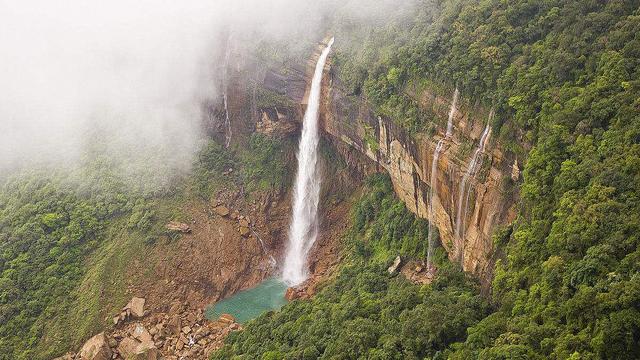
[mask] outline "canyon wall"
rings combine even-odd
[[[492,277],[494,254],[492,235],[499,225],[508,224],[514,219],[517,195],[513,194],[513,182],[518,180],[519,172],[517,160],[501,151],[500,144],[490,137],[482,157],[482,163],[476,176],[470,178],[467,186],[470,190],[468,206],[462,213],[464,225],[460,239],[456,240],[455,232],[458,203],[460,199],[461,183],[489,117],[489,110],[466,102],[463,93],[458,101],[459,105],[453,119],[453,136],[446,138],[436,166],[433,196],[433,216],[428,212],[432,163],[435,148],[438,141],[444,137],[447,119],[452,100],[427,92],[420,93],[420,104],[435,117],[429,120],[439,125],[434,134],[409,134],[390,119],[375,114],[364,99],[347,96],[342,89],[329,61],[326,67],[323,83],[320,123],[325,136],[335,144],[338,151],[353,170],[364,175],[379,171],[386,171],[391,177],[397,196],[418,216],[433,222],[438,229],[441,243],[452,261],[461,261],[464,270],[476,275],[484,285],[488,285]],[[285,79],[280,87],[265,83],[266,87],[282,93],[287,87]],[[310,80],[310,72],[316,57],[309,60],[306,78]],[[307,100],[305,96],[296,100],[304,107]],[[299,78],[291,77],[291,84],[299,84]]]

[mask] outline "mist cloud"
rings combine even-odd
[[[286,0],[173,1],[145,0],[130,1],[68,0],[64,1],[0,1],[0,171],[5,171],[19,165],[50,165],[59,166],[75,162],[95,138],[89,134],[98,134],[115,153],[133,157],[145,152],[162,155],[161,161],[187,166],[202,137],[200,125],[202,102],[218,96],[220,70],[219,61],[226,39],[222,34],[235,33],[234,38],[256,40],[255,36],[302,43],[323,37],[317,31],[321,28],[324,14],[343,3],[331,0],[313,2]],[[355,13],[367,13],[360,4],[351,1]]]

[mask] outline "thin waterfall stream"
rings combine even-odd
[[[427,260],[427,268],[432,269],[433,241],[433,222],[435,221],[435,217],[433,209],[434,190],[437,183],[437,166],[440,154],[444,145],[444,142],[452,136],[453,130],[453,119],[455,115],[459,92],[457,87],[454,92],[452,102],[448,116],[447,127],[445,137],[438,142],[434,151],[432,162],[430,177],[429,202],[428,205],[428,237]]]
[[[311,85],[306,112],[304,116],[302,133],[297,156],[298,162],[298,168],[294,187],[292,219],[289,231],[289,242],[283,266],[282,279],[291,286],[300,285],[308,276],[307,263],[307,257],[317,237],[317,215],[319,200],[321,179],[317,168],[319,135],[318,134],[318,122],[322,79],[324,67],[334,39],[332,38],[322,52],[316,65]]]
[[[491,121],[494,115],[494,111],[491,109],[487,123],[472,157],[466,172],[464,174],[460,184],[456,221],[455,233],[456,249],[460,262],[463,263],[464,259],[464,234],[471,190],[469,184],[469,180],[475,176],[482,162],[481,156],[484,151],[490,135],[490,127]]]

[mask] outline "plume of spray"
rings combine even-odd
[[[291,286],[300,284],[309,276],[306,264],[308,254],[316,240],[318,221],[317,216],[319,201],[321,177],[317,167],[319,134],[318,135],[318,123],[322,76],[326,61],[334,41],[333,37],[322,52],[316,65],[312,79],[307,108],[304,116],[302,133],[297,154],[298,162],[298,167],[294,186],[292,218],[289,233],[289,241],[283,268],[282,279]]]

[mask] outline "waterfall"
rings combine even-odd
[[[223,80],[223,101],[225,113],[225,148],[228,148],[231,142],[232,132],[229,114],[228,107],[228,101],[227,90],[228,84],[227,73],[231,47],[230,46],[231,36],[228,37],[224,61]]]
[[[258,240],[265,255],[269,256],[271,265],[273,267],[275,267],[277,263],[276,259],[268,252],[266,247],[262,239],[254,229],[253,226],[249,226],[252,233]]]
[[[434,151],[434,155],[432,160],[432,164],[430,178],[429,200],[428,211],[428,237],[427,260],[427,268],[430,269],[432,264],[433,238],[433,222],[435,221],[435,217],[433,209],[433,205],[434,189],[436,185],[437,168],[437,164],[445,139],[443,138],[438,142]]]
[[[320,55],[313,74],[306,112],[304,116],[302,133],[297,156],[298,166],[294,188],[292,218],[289,231],[289,242],[283,268],[282,279],[291,286],[301,284],[308,276],[306,265],[307,256],[317,237],[317,213],[319,201],[320,185],[320,175],[317,170],[317,160],[318,156],[317,149],[319,140],[318,133],[318,112],[320,103],[321,87],[324,66],[334,40],[333,37]]]
[[[458,97],[459,96],[459,92],[457,88],[456,88],[454,92],[452,103],[448,116],[448,120],[446,133],[445,137],[448,138],[452,135],[453,129],[453,119],[455,115]]]
[[[484,151],[490,135],[490,124],[495,112],[491,109],[487,123],[478,144],[460,184],[459,195],[456,218],[455,238],[457,243],[456,248],[461,264],[464,260],[464,241],[463,241],[465,226],[465,220],[467,216],[468,206],[471,191],[468,183],[471,178],[475,176],[482,162],[481,160],[481,156]]]
[[[454,92],[452,102],[448,116],[447,127],[445,137],[438,142],[434,151],[434,155],[432,160],[432,164],[430,178],[429,200],[428,211],[428,237],[427,260],[427,268],[431,268],[433,245],[433,222],[435,221],[435,217],[433,209],[433,200],[437,174],[437,165],[445,140],[447,140],[451,137],[453,130],[453,119],[455,115],[459,92],[457,87]]]

